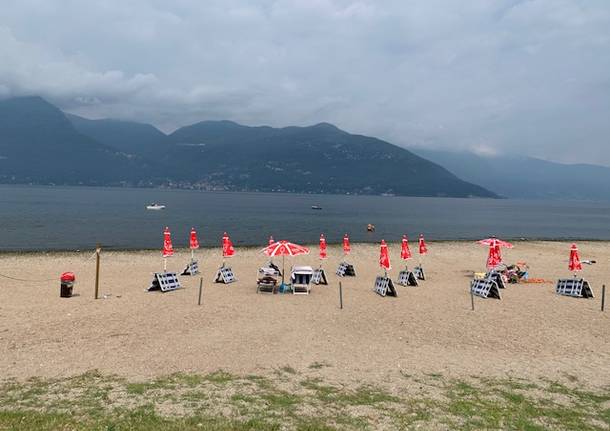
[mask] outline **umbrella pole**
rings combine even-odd
[[[167,258],[165,257],[163,258],[164,266],[164,272],[168,271],[167,270]]]
[[[284,284],[285,280],[285,256],[286,255],[282,254],[282,284]]]
[[[191,249],[191,262],[194,262],[194,249]]]

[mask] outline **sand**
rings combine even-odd
[[[240,249],[230,262],[239,280],[231,285],[212,284],[214,273],[222,261],[218,249],[197,251],[204,282],[203,306],[197,306],[199,277],[180,277],[184,288],[170,293],[146,292],[153,272],[163,269],[159,251],[121,252],[102,252],[100,295],[108,295],[107,299],[93,300],[95,264],[90,251],[66,253],[0,254],[0,274],[33,280],[55,279],[47,282],[19,282],[0,277],[0,378],[56,377],[69,376],[92,370],[138,379],[181,371],[204,373],[220,369],[239,374],[263,374],[285,365],[300,371],[322,363],[329,378],[357,381],[389,380],[396,373],[420,374],[435,373],[457,378],[475,376],[563,379],[575,375],[583,385],[597,386],[610,384],[610,311],[600,312],[601,285],[607,281],[610,244],[602,242],[579,243],[582,259],[595,259],[598,263],[584,268],[583,275],[592,284],[596,298],[590,300],[556,296],[553,284],[513,284],[503,291],[502,300],[476,298],[476,310],[472,312],[468,286],[473,271],[483,271],[487,248],[468,242],[431,242],[424,263],[428,279],[416,287],[397,286],[398,298],[382,297],[373,292],[373,282],[378,272],[378,245],[355,244],[348,260],[356,266],[357,278],[343,278],[344,310],[339,309],[337,265],[342,258],[339,246],[329,246],[329,259],[324,262],[330,281],[329,286],[315,286],[309,296],[256,294],[256,269],[267,261],[257,249]],[[531,276],[552,280],[567,276],[569,244],[557,242],[518,242],[514,249],[505,252],[506,262],[527,261],[531,267]],[[77,275],[76,297],[59,298],[59,273],[73,270]],[[181,271],[190,258],[188,250],[180,250],[168,262],[168,270]],[[404,266],[399,258],[399,244],[390,244],[393,280]],[[318,265],[316,245],[312,255],[286,259],[286,263]]]

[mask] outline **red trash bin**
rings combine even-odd
[[[70,272],[65,272],[61,274],[60,281],[60,297],[68,298],[73,295],[73,289],[75,282],[75,277],[74,273]]]

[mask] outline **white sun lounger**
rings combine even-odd
[[[291,271],[291,281],[293,294],[309,294],[311,289],[311,281],[314,272],[312,266],[294,266]]]

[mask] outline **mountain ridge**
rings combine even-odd
[[[274,128],[269,126],[245,126],[229,120],[204,121],[180,128],[168,135],[148,124],[112,119],[93,120],[61,112],[58,108],[38,97],[0,100],[0,182],[16,183],[157,186],[211,190],[244,191],[281,191],[307,193],[372,194],[391,194],[409,196],[498,197],[493,193],[477,185],[462,180],[442,167],[388,142],[372,137],[351,134],[328,123],[319,123],[311,126]],[[37,155],[36,164],[28,160],[28,155]],[[20,147],[28,147],[26,152],[18,152]]]
[[[411,148],[412,151],[438,163],[468,181],[473,181],[495,192],[500,195],[512,198],[543,199],[610,200],[610,191],[607,186],[610,182],[610,167],[583,163],[569,164],[550,161],[532,157],[509,155],[488,156],[476,154],[471,152],[434,150],[419,148]]]

